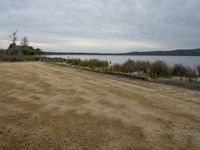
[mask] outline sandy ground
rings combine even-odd
[[[73,149],[77,150],[81,149],[124,150],[146,150],[150,149],[161,150],[196,150],[200,149],[200,92],[171,86],[121,78],[74,69],[39,63],[26,63],[0,63],[0,149],[5,150],[40,149],[44,150],[65,149]]]

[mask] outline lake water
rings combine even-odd
[[[195,66],[200,65],[200,56],[140,56],[122,55],[52,55],[47,57],[55,57],[70,58],[79,58],[83,60],[90,59],[94,59],[105,60],[110,62],[111,60],[111,64],[118,63],[122,64],[123,63],[129,59],[136,60],[143,60],[152,62],[158,60],[162,60],[171,65],[177,64],[181,64],[185,66],[192,67],[197,67]]]

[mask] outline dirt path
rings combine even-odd
[[[98,149],[112,149],[121,150],[140,149],[171,150],[175,149],[184,150],[200,149],[200,92],[171,86],[121,78],[68,68],[61,67],[39,63],[0,63],[0,149],[4,150],[17,149],[43,149],[41,150],[49,149],[89,149],[93,150]]]

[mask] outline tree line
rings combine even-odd
[[[29,45],[29,40],[27,36],[22,37],[20,44],[21,45],[17,45],[18,35],[17,36],[18,30],[15,30],[14,32],[9,35],[10,41],[11,39],[11,43],[8,48],[9,49],[3,50],[5,51],[1,50],[0,53],[1,55],[5,55],[10,56],[10,55],[14,56],[19,55],[29,55],[27,56],[39,55],[43,54],[43,51],[41,49],[37,48],[35,48]]]

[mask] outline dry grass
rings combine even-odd
[[[200,149],[200,92],[171,86],[121,78],[80,70],[39,63],[0,63],[0,149],[4,150],[17,149],[76,149],[117,149],[121,150],[128,149],[153,149],[158,150],[163,149],[165,150]]]

